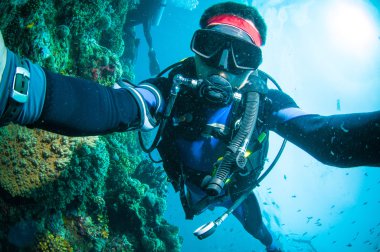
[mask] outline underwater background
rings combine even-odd
[[[267,43],[263,48],[263,62],[261,69],[268,73],[277,80],[283,90],[293,98],[301,108],[308,112],[325,115],[380,110],[380,1],[350,0],[254,0],[236,2],[252,4],[258,8],[268,25]],[[286,251],[350,251],[361,252],[380,251],[380,171],[376,168],[364,167],[348,169],[325,166],[289,142],[278,163],[274,169],[255,191],[259,198],[264,216],[275,236],[279,238]],[[190,221],[185,219],[178,195],[169,189],[166,218],[170,223],[179,226],[183,241],[182,252],[201,251],[238,251],[247,252],[264,250],[262,245],[246,233],[238,221],[233,217],[229,217],[217,230],[213,235],[203,240],[199,240],[192,234],[194,230],[202,225],[214,220],[223,213],[224,208],[206,212]],[[200,0],[195,9],[190,10],[196,1],[169,1],[159,26],[153,28],[154,46],[162,69],[192,54],[189,46],[193,32],[199,28],[198,21],[203,11],[212,4],[224,1]],[[135,68],[136,79],[140,81],[149,76],[146,44],[143,39],[142,29],[137,29],[138,36],[142,39]],[[282,140],[273,133],[270,137],[269,164],[277,153]]]
[[[234,217],[229,217],[211,237],[200,241],[192,233],[196,228],[219,217],[224,209],[208,211],[190,221],[185,220],[179,197],[167,183],[161,167],[154,165],[141,153],[134,132],[118,133],[97,137],[71,138],[11,125],[0,129],[0,251],[264,251],[263,246],[247,234]],[[287,93],[307,112],[325,115],[379,110],[380,103],[380,2],[365,0],[261,0],[257,1],[235,1],[256,5],[268,24],[268,40],[263,49],[264,59],[261,69],[273,76]],[[380,170],[368,167],[342,169],[323,165],[289,142],[279,163],[255,191],[261,205],[265,221],[286,251],[380,251]],[[127,0],[61,0],[0,0],[0,25],[7,47],[54,72],[91,79],[109,87],[122,76],[138,82],[149,77],[147,49],[141,25],[131,29],[130,36],[122,36],[123,24],[137,1]],[[189,45],[193,32],[198,28],[198,21],[205,8],[220,1],[202,0],[168,0],[160,24],[152,29],[153,42],[161,69],[192,55]],[[283,140],[271,133],[268,164],[272,161]]]

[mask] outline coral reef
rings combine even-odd
[[[142,160],[144,161],[140,162],[133,174],[133,177],[137,179],[141,182],[146,184],[157,192],[158,195],[162,196],[166,195],[167,191],[167,177],[165,172],[162,166],[156,166],[152,164],[154,163],[147,161],[149,160]]]
[[[136,137],[136,133],[130,132],[94,137],[67,137],[14,125],[0,128],[0,226],[0,251],[180,251],[181,242],[177,228],[167,223],[163,216],[166,206],[165,200],[167,183],[161,168],[153,166],[141,153]],[[2,12],[0,26],[8,47],[15,52],[30,59],[51,71],[96,81],[106,86],[112,86],[122,76],[133,80],[133,49],[136,45],[133,29],[123,30],[128,11],[132,1],[124,0],[59,1],[49,0],[10,0],[0,2]]]
[[[0,186],[12,196],[30,197],[40,188],[56,180],[62,173],[68,165],[73,157],[73,151],[75,146],[82,145],[96,145],[97,137],[77,138],[71,138],[49,133],[39,130],[32,130],[22,127],[12,125],[1,129],[0,134],[0,148],[2,151],[0,158],[1,167],[0,172]]]
[[[126,170],[116,168],[109,171],[111,172],[107,183],[116,185],[106,193],[105,198],[107,202],[107,207],[109,215],[109,226],[117,235],[125,234],[128,241],[139,241],[137,242],[132,242],[134,251],[180,251],[181,242],[178,236],[178,229],[168,224],[162,216],[166,208],[165,198],[159,195],[162,187],[151,187],[134,178],[125,175]],[[162,175],[157,176],[150,176],[154,179],[148,183],[152,185],[157,184],[157,180],[161,181]],[[151,166],[147,161],[143,161],[138,167],[147,167]],[[163,187],[167,186],[167,182],[165,182]]]
[[[123,33],[122,29],[127,13],[129,1],[92,1],[80,2],[72,0],[64,1],[52,1],[29,0],[21,3],[1,1],[0,8],[7,11],[2,17],[0,28],[5,34],[6,44],[17,53],[32,59],[53,71],[79,76],[94,80],[105,85],[113,85],[122,75],[122,64],[119,58],[123,53],[125,45],[122,37]],[[20,34],[24,35],[23,40],[19,39]],[[124,75],[134,75],[131,73],[124,73]]]
[[[53,251],[72,252],[73,250],[68,241],[66,241],[63,237],[55,235],[49,233],[39,240],[36,250],[39,251],[44,252]]]

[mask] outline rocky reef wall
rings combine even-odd
[[[75,138],[62,136],[39,130],[11,125],[0,129],[0,231],[0,251],[180,251],[181,242],[177,228],[169,224],[163,217],[166,206],[165,200],[167,183],[166,176],[161,168],[154,165],[143,156],[133,132],[117,133],[104,136]],[[122,77],[133,79],[133,63],[135,44],[132,27],[124,26],[134,2],[127,0],[86,0],[82,1],[70,0],[5,0],[0,2],[0,26],[7,46],[12,50],[51,71],[71,76],[93,80],[106,86],[112,86],[114,82]]]

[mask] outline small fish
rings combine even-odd
[[[355,240],[356,240],[359,234],[359,232],[358,232],[354,235],[356,236],[352,239]]]
[[[315,222],[315,225],[318,226],[322,226],[322,222],[321,224],[320,219],[319,217]]]
[[[344,127],[344,121],[340,126],[340,128],[343,132],[347,133],[350,131]]]
[[[296,198],[296,195],[292,195],[292,198]]]
[[[350,243],[345,246],[349,247],[352,247],[352,244]]]
[[[288,179],[287,178],[287,177],[284,173],[284,180]]]
[[[374,233],[374,228],[370,228],[370,230],[369,231],[371,235]]]
[[[329,208],[331,209],[335,208],[335,205],[333,205]]]
[[[339,111],[341,110],[341,106],[340,99],[337,99],[337,103],[336,104],[338,112]]]

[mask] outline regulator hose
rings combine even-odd
[[[245,106],[245,110],[242,118],[240,127],[236,135],[231,141],[227,147],[227,149],[223,159],[217,169],[215,173],[208,183],[206,187],[206,191],[209,196],[215,196],[219,195],[223,188],[226,180],[230,173],[231,167],[233,167],[234,163],[238,154],[238,150],[246,138],[250,136],[250,133],[255,127],[258,115],[259,108],[259,104],[260,96],[258,92],[251,91],[246,93]]]

